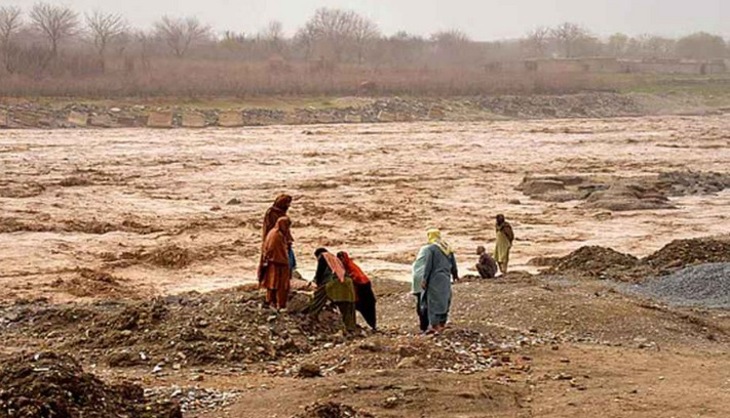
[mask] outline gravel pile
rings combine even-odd
[[[638,293],[647,296],[665,300],[669,303],[680,306],[692,306],[710,308],[730,308],[730,263],[712,263],[698,265],[685,268],[670,275],[655,279],[644,284],[637,286]]]

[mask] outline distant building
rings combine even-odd
[[[727,73],[730,66],[725,60],[699,61],[672,59],[652,59],[636,60],[620,59],[609,57],[588,57],[586,58],[564,59],[530,59],[522,61],[494,62],[485,65],[485,71],[489,73],[513,72],[554,73],[629,73],[707,75]]]

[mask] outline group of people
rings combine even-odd
[[[356,311],[360,312],[367,323],[373,330],[377,330],[376,300],[370,279],[352,259],[347,252],[330,253],[326,248],[320,248],[315,251],[314,255],[317,260],[317,270],[314,278],[308,285],[316,284],[316,289],[308,310],[309,315],[316,318],[329,301],[338,308],[346,331],[352,333],[357,331],[356,318]],[[296,259],[293,247],[294,240],[291,231],[292,222],[287,214],[292,202],[292,197],[288,195],[280,195],[265,213],[263,223],[263,241],[260,260],[257,274],[260,287],[266,290],[266,305],[277,312],[285,312],[290,293],[292,279],[304,280],[298,272]]]
[[[307,286],[314,284],[316,288],[307,313],[315,319],[330,301],[339,310],[345,330],[349,333],[357,332],[356,312],[360,312],[367,323],[373,330],[377,330],[376,300],[370,279],[345,251],[334,254],[325,248],[319,248],[313,253],[318,263],[315,275]],[[427,234],[427,243],[420,248],[412,269],[412,292],[416,298],[416,308],[421,332],[440,333],[447,325],[452,296],[451,284],[460,279],[454,250],[446,241],[438,229],[428,229]],[[292,196],[280,195],[265,213],[263,224],[263,241],[258,271],[259,286],[266,290],[266,305],[277,312],[285,312],[289,298],[292,279],[304,280],[297,270],[297,263],[293,247],[294,240],[291,231],[292,222],[287,214],[292,202]],[[478,261],[476,268],[482,278],[494,278],[507,273],[510,249],[514,240],[514,231],[501,213],[496,218],[496,242],[493,258],[482,245],[477,248]]]
[[[446,326],[450,309],[452,293],[451,288],[451,283],[459,280],[458,268],[454,252],[450,245],[444,240],[440,231],[436,229],[427,230],[427,243],[419,251],[412,270],[412,291],[416,299],[416,309],[419,320],[419,327],[422,332],[440,333]],[[477,247],[478,262],[475,267],[481,278],[493,278],[506,274],[514,235],[511,225],[507,222],[504,216],[500,214],[496,219],[496,242],[494,254],[494,258],[488,254],[483,246]]]

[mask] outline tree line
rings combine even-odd
[[[613,57],[631,59],[678,59],[711,60],[730,57],[730,48],[722,37],[702,32],[675,39],[651,35],[629,36],[619,33],[603,39],[578,24],[565,23],[552,28],[540,27],[530,31],[520,39],[479,42],[458,29],[436,32],[427,37],[401,32],[385,35],[373,20],[350,10],[320,7],[292,36],[286,36],[282,23],[273,21],[256,33],[238,33],[230,30],[217,35],[211,27],[193,17],[182,18],[163,16],[149,29],[134,28],[122,15],[97,11],[81,14],[68,7],[38,2],[26,10],[10,6],[0,6],[0,77],[27,77],[36,79],[107,74],[137,74],[154,69],[159,63],[174,60],[188,63],[213,62],[230,66],[263,63],[268,75],[302,71],[328,74],[343,68],[367,68],[376,71],[397,71],[403,68],[437,70],[447,68],[483,67],[492,62],[543,58]]]

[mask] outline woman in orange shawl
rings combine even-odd
[[[271,307],[278,310],[286,309],[289,296],[291,273],[289,255],[289,241],[291,221],[285,216],[278,219],[275,226],[267,235],[264,244],[262,253],[261,278],[260,287],[267,289],[266,300],[267,304]]]
[[[267,210],[264,216],[262,227],[263,236],[262,241],[262,252],[257,273],[258,280],[262,282],[264,273],[263,266],[264,262],[263,251],[264,244],[269,233],[276,225],[277,221],[282,217],[286,217],[292,201],[292,196],[285,194],[280,194],[275,200],[274,204],[269,208]],[[293,273],[296,269],[296,260],[292,246],[294,240],[290,231],[290,229],[287,233],[289,265]]]
[[[376,331],[377,314],[376,316],[376,299],[373,291],[371,282],[367,275],[363,272],[359,266],[352,260],[347,252],[339,252],[337,256],[345,267],[346,274],[352,278],[354,284],[356,297],[356,303],[355,307],[361,314],[371,328]]]

